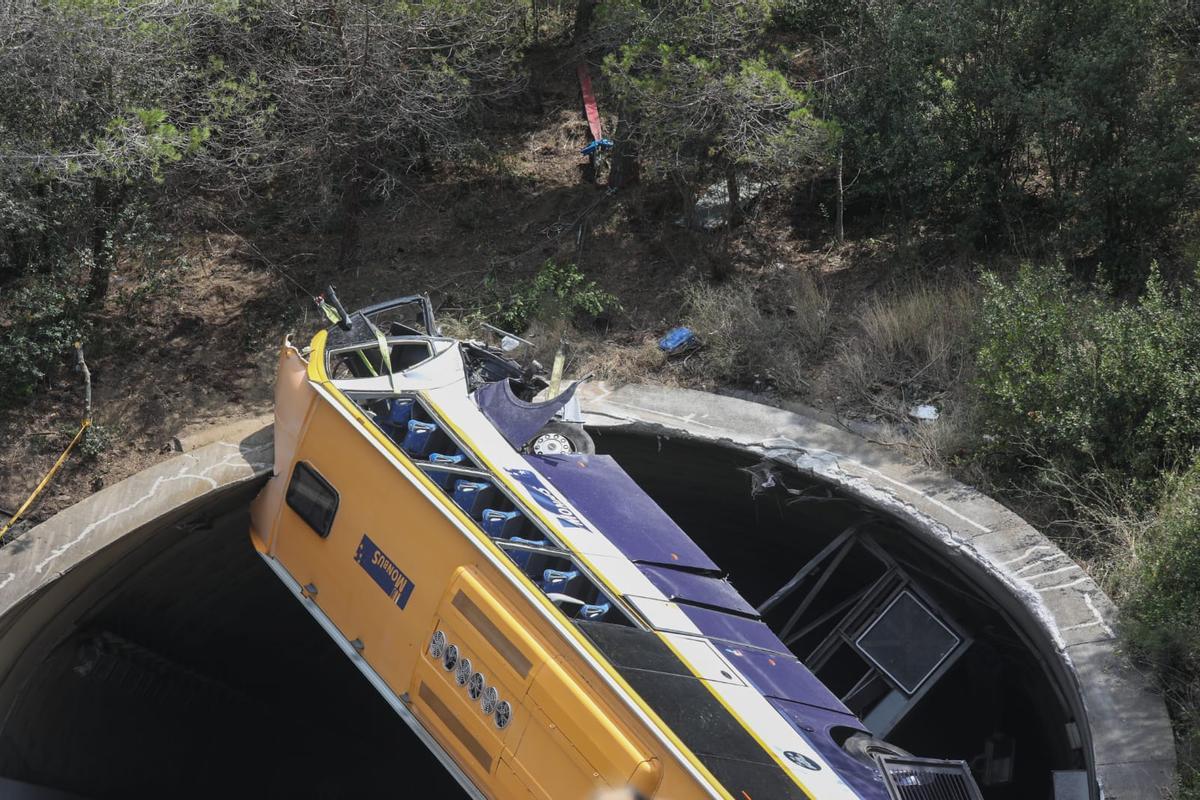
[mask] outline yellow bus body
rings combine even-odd
[[[615,670],[556,611],[522,574],[488,552],[497,548],[451,501],[324,376],[321,333],[316,336],[308,363],[290,344],[282,348],[276,394],[275,474],[252,506],[252,540],[256,548],[367,671],[375,675],[387,689],[460,771],[478,796],[501,799],[583,800],[602,787],[631,787],[645,797],[681,799],[730,796],[624,683]],[[513,707],[512,723],[501,731],[430,652],[429,639],[440,629]],[[337,511],[328,537],[317,536],[283,500],[294,466],[300,461],[314,466],[339,492]],[[354,554],[365,534],[402,565],[404,576],[416,589],[403,609],[364,576]]]

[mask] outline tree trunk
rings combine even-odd
[[[837,195],[836,218],[836,237],[839,244],[844,242],[844,228],[843,224],[844,214],[844,196],[843,173],[843,152],[840,146],[838,150],[837,171]]]
[[[103,178],[98,178],[93,181],[93,222],[90,239],[92,259],[92,265],[84,300],[87,306],[103,303],[108,291],[115,251],[113,224],[116,214],[117,201],[111,184]]]
[[[578,0],[576,10],[576,14],[573,33],[573,41],[577,42],[589,32],[594,16],[594,11],[599,0]]]
[[[694,229],[696,221],[696,210],[698,195],[686,176],[676,171],[673,175],[673,180],[679,192],[682,208],[682,215],[684,227],[690,230]]]
[[[338,210],[338,221],[339,235],[336,261],[338,270],[343,270],[353,263],[357,263],[360,234],[359,218],[363,205],[362,177],[360,173],[359,161],[355,159],[343,184],[341,197]]]
[[[725,171],[728,198],[727,213],[727,226],[731,230],[742,223],[744,218],[742,211],[738,178],[734,166],[728,165]]]
[[[622,188],[637,182],[639,169],[636,146],[632,140],[634,124],[623,107],[619,112],[618,120],[613,137],[614,145],[612,149],[608,185],[613,188]]]

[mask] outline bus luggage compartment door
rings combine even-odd
[[[474,567],[462,567],[454,574],[414,677],[410,693],[415,709],[469,773],[489,775],[479,783],[493,787],[497,797],[586,798],[597,785],[623,786],[631,782],[644,797],[651,797],[662,777],[659,762],[646,748],[638,746],[619,720],[574,674],[569,656],[552,654],[542,641],[554,642],[561,635],[532,607],[526,615],[513,612],[515,604],[528,602],[513,589],[501,594]],[[505,601],[510,592],[517,602]],[[539,625],[540,637],[530,629]]]

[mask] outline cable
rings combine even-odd
[[[85,419],[79,430],[63,452],[39,484],[16,512],[0,529],[0,544],[3,544],[4,537],[46,488],[52,479],[65,462],[70,452],[80,440],[91,423],[91,419]]]
[[[218,223],[229,232],[254,251],[264,263],[276,271],[284,278],[289,281],[307,297],[312,298],[318,294],[310,291],[280,266],[267,257],[259,248],[243,236],[232,229],[222,221],[218,219]]]

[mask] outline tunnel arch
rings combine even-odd
[[[275,790],[302,785],[311,796],[338,796],[348,785],[366,788],[395,780],[397,751],[412,759],[406,766],[444,783],[445,797],[456,793],[451,781],[282,587],[247,545],[245,507],[270,472],[270,429],[207,444],[95,494],[0,551],[0,781],[18,781],[32,792],[65,790],[92,797],[128,796],[140,787],[160,789],[180,771],[192,777],[174,796],[198,796],[243,774]],[[589,386],[582,403],[601,447],[610,447],[630,472],[693,534],[697,527],[637,455],[678,447],[690,448],[680,462],[708,458],[750,485],[742,468],[767,463],[788,480],[820,487],[883,520],[916,548],[988,593],[1020,636],[1077,724],[1081,759],[1095,790],[1101,782],[1108,798],[1148,798],[1170,783],[1175,762],[1164,706],[1117,653],[1110,604],[1087,579],[1047,595],[1036,575],[1072,567],[1055,547],[1000,506],[943,476],[896,464],[892,456],[807,417],[734,398],[660,388]],[[128,744],[156,732],[161,751],[153,770],[95,754],[106,746],[126,756]],[[165,720],[190,729],[171,740],[157,724]],[[170,619],[175,631],[154,631],[154,619]],[[728,565],[740,589],[745,565]]]

